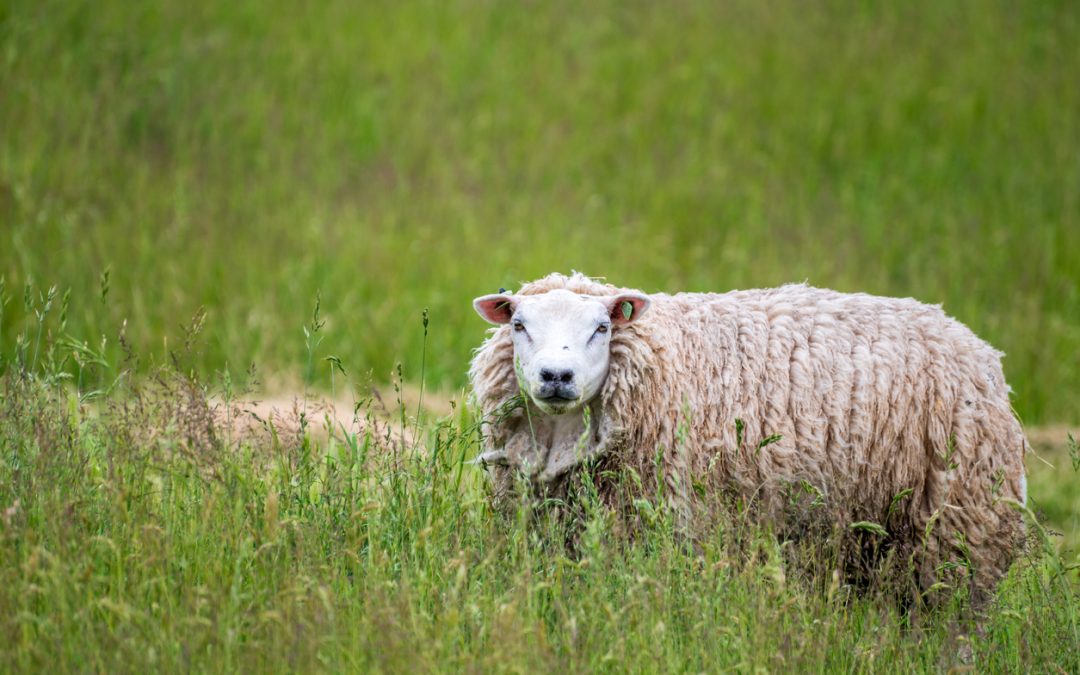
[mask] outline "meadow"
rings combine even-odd
[[[1069,2],[702,2],[279,2],[8,0],[0,5],[0,670],[194,671],[936,671],[973,662],[980,671],[1080,671],[1076,565],[1080,534],[1079,450],[1063,433],[1080,423],[1080,25],[1080,8]],[[717,534],[696,554],[679,548],[660,509],[634,541],[612,541],[608,513],[590,510],[578,553],[562,550],[523,516],[509,523],[489,510],[481,471],[465,463],[480,447],[465,388],[468,357],[485,335],[470,299],[552,272],[575,269],[649,292],[745,288],[797,282],[936,302],[1003,351],[1017,413],[1029,427],[1058,429],[1030,460],[1032,543],[981,626],[971,624],[962,597],[930,616],[906,616],[880,594],[856,592],[843,580],[804,574],[768,532],[745,524]],[[315,412],[290,429],[237,437],[219,415],[238,397],[282,393],[355,402],[356,422],[326,430]],[[421,390],[454,409],[393,400]]]

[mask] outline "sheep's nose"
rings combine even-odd
[[[545,383],[563,383],[568,384],[573,382],[575,372],[571,369],[551,369],[545,368],[540,371],[541,381]]]

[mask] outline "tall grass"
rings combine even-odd
[[[936,301],[1007,353],[1006,370],[1025,421],[1074,421],[1080,402],[1080,268],[1073,253],[1080,247],[1080,6],[1070,2],[1005,3],[991,0],[837,3],[824,0],[548,3],[466,2],[279,2],[8,0],[0,8],[0,270],[15,297],[27,282],[74,289],[69,324],[93,342],[127,320],[127,340],[143,354],[164,354],[163,336],[180,340],[178,325],[204,306],[215,326],[196,361],[207,372],[255,360],[264,373],[307,376],[292,319],[322,288],[328,352],[384,383],[401,361],[415,382],[422,336],[402,327],[427,306],[440,327],[427,354],[431,385],[452,389],[464,385],[464,364],[484,329],[469,310],[469,298],[555,270],[577,269],[646,291],[721,290],[796,281]],[[14,301],[2,319],[0,340],[10,354],[25,308]],[[107,268],[112,304],[90,303]],[[122,359],[122,347],[110,340],[103,357]],[[319,368],[315,383],[328,388],[330,370]]]
[[[260,433],[237,437],[222,428],[221,393],[226,378],[203,379],[196,368],[202,319],[197,315],[165,364],[138,363],[133,350],[121,364],[96,365],[102,393],[91,400],[69,378],[61,355],[76,339],[49,339],[52,325],[42,312],[19,335],[44,334],[36,366],[16,355],[0,382],[0,671],[373,671],[377,672],[688,671],[768,670],[880,672],[935,671],[973,663],[981,672],[1074,671],[1080,666],[1075,571],[1049,546],[1037,546],[1015,567],[979,627],[973,626],[961,596],[934,612],[902,615],[888,594],[853,590],[840,575],[810,573],[768,529],[745,523],[706,535],[695,550],[685,548],[663,516],[646,522],[634,537],[616,536],[615,516],[586,495],[575,545],[567,549],[561,523],[531,516],[528,501],[511,517],[492,511],[481,469],[467,463],[479,450],[478,422],[467,409],[421,424],[405,410],[415,443],[387,428],[398,423],[359,407],[356,421],[321,433],[312,422],[292,433],[268,420]],[[322,355],[309,339],[312,363]],[[645,510],[662,515],[660,502]]]

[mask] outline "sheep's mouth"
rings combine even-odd
[[[547,396],[539,397],[535,397],[538,402],[541,402],[556,405],[575,402],[578,400],[578,397],[567,397],[557,393]]]
[[[552,414],[562,414],[574,409],[576,405],[580,403],[580,397],[566,397],[556,393],[545,397],[535,396],[533,398],[537,405],[545,412]]]

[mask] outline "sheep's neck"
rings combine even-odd
[[[592,416],[592,429],[586,434],[586,416],[582,413],[569,413],[562,415],[554,415],[534,414],[530,416],[529,450],[525,453],[532,461],[523,462],[532,465],[526,471],[544,481],[553,480],[589,458],[595,453],[595,441],[596,415]]]

